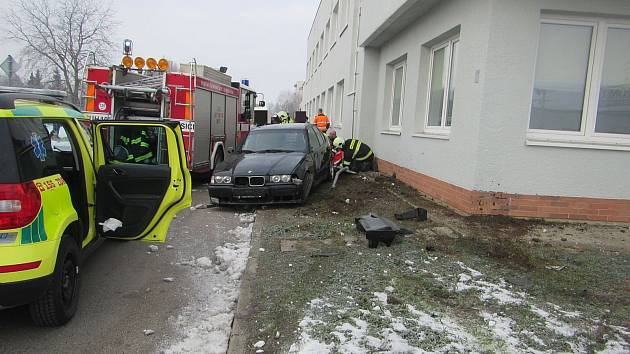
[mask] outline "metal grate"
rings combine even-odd
[[[242,177],[235,177],[234,182],[235,186],[248,186],[257,187],[264,186],[265,184],[265,177],[261,176],[246,176]]]

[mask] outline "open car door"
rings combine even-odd
[[[102,237],[120,239],[164,242],[170,224],[176,213],[191,206],[191,177],[186,165],[186,160],[180,126],[178,122],[150,121],[112,121],[98,122],[93,125],[94,147],[94,160],[97,173],[96,192],[96,217],[97,229]]]

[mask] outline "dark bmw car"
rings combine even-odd
[[[209,187],[209,193],[212,203],[221,205],[232,204],[304,203],[314,185],[329,179],[332,175],[332,153],[326,137],[311,124],[274,124],[253,129],[249,134],[241,149],[217,167],[212,176]]]

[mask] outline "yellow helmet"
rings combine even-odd
[[[281,111],[277,113],[278,118],[279,118],[282,123],[288,123],[290,118],[288,113],[285,111]]]
[[[333,146],[338,149],[342,148],[342,147],[344,143],[344,139],[340,137],[338,137],[333,140]]]

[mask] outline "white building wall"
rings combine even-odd
[[[630,199],[630,152],[592,149],[533,146],[526,145],[526,139],[537,55],[539,22],[542,10],[570,11],[586,15],[595,14],[630,17],[630,0],[492,0],[492,18],[483,95],[482,117],[478,155],[478,167],[474,190],[501,191],[513,193],[548,195]]]
[[[343,128],[338,130],[343,137],[356,136],[370,144],[379,158],[470,190],[505,192],[509,193],[630,199],[630,153],[623,151],[531,146],[526,142],[538,44],[538,31],[541,11],[573,12],[630,18],[630,1],[623,0],[373,0],[347,0],[354,4],[349,26],[313,73],[307,73],[303,102],[311,102],[339,80],[344,78],[346,95],[343,114]],[[452,127],[449,136],[440,138],[423,133],[428,75],[428,54],[423,45],[454,29],[460,32],[460,48]],[[387,121],[389,80],[386,74],[388,64],[401,57],[406,59],[406,80],[401,131],[390,131]],[[308,51],[309,58],[337,0],[322,0],[309,38]],[[352,95],[355,87],[355,53],[358,53],[356,72],[356,96]],[[353,116],[352,102],[357,110]]]
[[[479,141],[479,118],[483,81],[475,83],[475,74],[477,70],[483,71],[488,37],[490,0],[456,0],[441,3],[435,6],[412,24],[389,40],[379,50],[378,70],[373,74],[378,76],[378,80],[368,79],[374,69],[366,70],[364,80],[371,80],[370,85],[364,85],[362,95],[369,95],[369,90],[375,90],[375,105],[366,110],[361,107],[361,118],[373,122],[375,127],[371,139],[362,133],[360,138],[372,141],[376,157],[467,189],[474,189],[477,152]],[[459,73],[451,132],[447,139],[440,139],[436,136],[422,135],[426,108],[428,65],[428,54],[422,45],[460,26],[461,52],[457,69]],[[400,131],[390,131],[388,121],[390,81],[386,76],[387,64],[406,55],[405,89],[402,122]],[[367,0],[364,5],[363,13],[377,12],[380,2]],[[375,28],[367,25],[361,28]]]
[[[302,101],[303,106],[310,101],[309,118],[311,122],[318,108],[323,108],[325,113],[331,118],[333,129],[337,130],[339,136],[348,137],[352,135],[352,97],[348,96],[352,88],[352,67],[355,38],[353,38],[355,15],[355,6],[358,0],[322,0],[309,35],[307,50],[307,58],[310,58],[321,38],[321,34],[326,30],[326,25],[329,21],[333,22],[333,11],[335,6],[339,6],[337,30],[330,29],[331,35],[326,41],[328,45],[321,56],[321,60],[312,61],[312,70],[307,70]],[[339,103],[336,97],[342,97],[342,113],[340,117],[337,113]],[[338,84],[343,80],[343,95],[337,94]],[[342,6],[346,6],[346,17],[342,18]],[[328,100],[332,100],[331,111],[327,110]],[[326,101],[317,100],[325,92]],[[334,89],[332,97],[328,92],[331,87]]]

